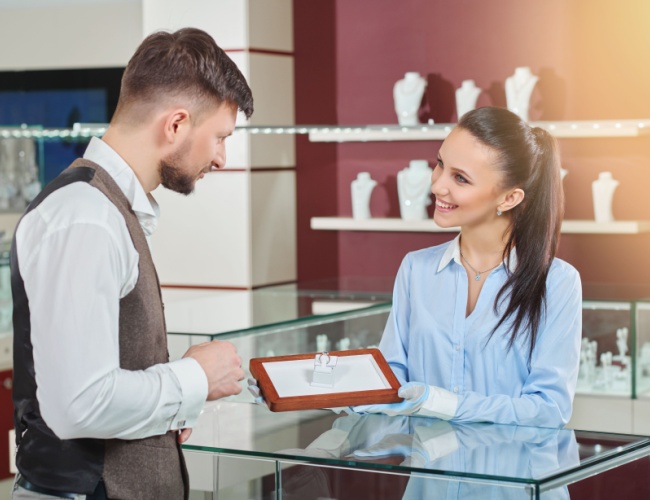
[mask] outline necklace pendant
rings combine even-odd
[[[481,278],[480,273],[476,275],[475,278],[476,281],[480,281]]]

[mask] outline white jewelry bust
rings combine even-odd
[[[614,192],[620,182],[614,179],[611,172],[600,172],[597,180],[592,182],[592,189],[594,208],[595,222],[610,222],[614,220],[612,209],[612,205]]]
[[[426,208],[431,202],[430,198],[432,169],[430,168],[427,160],[411,160],[408,167],[397,173],[397,184],[401,218],[404,220],[422,220],[428,218]]]
[[[417,115],[427,83],[425,79],[417,72],[406,72],[403,78],[395,83],[393,90],[394,104],[399,124],[405,126],[417,125],[419,122]]]
[[[361,172],[357,174],[357,178],[351,182],[352,213],[354,219],[358,220],[371,218],[369,204],[372,191],[376,187],[377,182],[371,178],[370,173],[366,172]]]
[[[516,114],[525,121],[529,121],[529,111],[530,99],[534,88],[539,78],[531,72],[530,68],[526,67],[517,67],[513,75],[507,78],[505,84],[506,100],[508,109]]]
[[[613,356],[613,359],[618,360],[625,362],[628,357],[626,356],[628,349],[628,328],[624,327],[616,329],[616,336],[617,338],[616,343],[618,350],[618,354]]]
[[[458,120],[466,113],[475,109],[478,97],[481,92],[481,89],[475,86],[474,80],[464,80],[459,88],[457,88],[455,93],[457,114]]]

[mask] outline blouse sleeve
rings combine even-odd
[[[409,382],[407,363],[408,335],[410,315],[410,287],[411,259],[408,253],[400,265],[394,285],[392,307],[379,347],[386,360],[401,384]]]
[[[565,425],[570,419],[577,380],[579,365],[582,328],[582,297],[580,277],[577,270],[562,261],[561,265],[552,266],[547,283],[547,307],[541,323],[537,341],[530,364],[530,371],[519,397],[497,394],[485,396],[474,392],[469,392],[459,395],[458,407],[452,420],[460,422],[467,421],[484,421],[498,423],[549,427]]]

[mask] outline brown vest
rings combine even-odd
[[[36,393],[31,337],[30,308],[19,267],[15,238],[11,253],[11,274],[14,309],[14,381],[13,394],[17,449],[16,464],[22,475],[38,486],[55,491],[89,494],[94,491],[99,480],[103,477],[110,499],[177,500],[189,497],[189,483],[182,453],[174,432],[139,440],[106,440],[85,438],[66,440],[59,439],[42,419]],[[120,301],[119,332],[120,366],[127,370],[144,370],[156,364],[168,362],[166,329],[158,279],[143,230],[127,199],[109,174],[99,166],[86,160],[78,160],[45,187],[28,208],[26,213],[34,209],[54,191],[73,182],[86,182],[98,189],[114,204],[123,216],[139,258],[139,276],[135,288]]]
[[[135,248],[139,255],[138,279],[134,289],[120,301],[119,333],[120,367],[127,370],[144,370],[156,364],[168,362],[167,335],[159,282],[146,238],[139,221],[132,209],[128,200],[117,184],[103,168],[87,160],[76,160],[70,168],[82,166],[95,169],[95,174],[90,184],[100,190],[118,209],[124,218]],[[188,497],[189,485],[185,464],[175,431],[164,435],[135,440],[110,440],[106,442],[103,477],[109,498],[114,499],[127,499],[176,500]]]

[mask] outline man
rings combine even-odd
[[[125,69],[117,108],[103,139],[93,138],[84,155],[45,188],[28,208],[15,232],[11,263],[14,304],[14,397],[18,471],[13,498],[48,498],[176,499],[187,497],[189,488],[180,443],[186,440],[205,402],[238,393],[244,372],[233,344],[216,341],[193,346],[180,361],[169,362],[160,288],[148,245],[158,217],[158,206],[150,194],[159,184],[183,194],[191,193],[197,180],[225,163],[225,140],[234,130],[238,108],[248,117],[254,112],[251,91],[240,71],[207,33],[187,27],[174,33],[154,33],[144,40]]]

